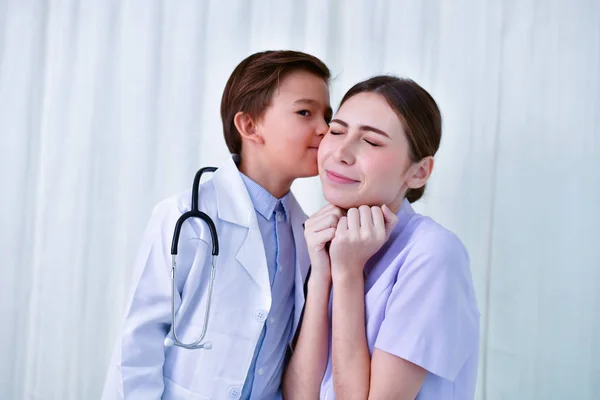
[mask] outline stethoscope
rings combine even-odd
[[[176,223],[172,241],[171,252],[172,261],[171,276],[171,299],[172,329],[173,339],[167,337],[164,342],[166,347],[176,346],[188,349],[212,349],[212,342],[207,342],[201,343],[206,335],[211,303],[214,279],[216,274],[216,258],[219,252],[218,238],[214,222],[208,215],[198,209],[198,205],[199,187],[201,178],[204,172],[213,172],[218,169],[215,167],[204,167],[197,172],[194,179],[192,190],[191,209],[180,216]],[[196,341],[187,344],[179,341],[176,331],[175,301],[176,281],[176,257],[178,249],[179,238],[183,223],[190,218],[199,218],[208,225],[212,241],[212,263],[208,291],[208,295],[203,326],[200,336]]]

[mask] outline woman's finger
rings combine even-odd
[[[318,211],[311,216],[311,218],[319,216],[337,208],[339,208],[338,207],[330,203],[328,203]]]
[[[392,212],[387,205],[383,205],[382,208],[383,215],[385,223],[386,235],[390,235],[396,225],[398,221],[398,219],[397,215]]]
[[[344,216],[343,216],[339,219],[336,231],[336,235],[339,232],[344,232],[348,230],[348,217]]]
[[[360,227],[360,217],[359,210],[356,208],[350,208],[347,213],[347,229],[351,231],[358,230]]]
[[[313,239],[314,243],[325,244],[331,241],[334,237],[336,232],[336,228],[328,228],[326,229],[321,231],[313,234]]]
[[[375,206],[370,209],[372,215],[373,225],[376,231],[386,232],[385,231],[385,222],[382,209],[379,207]]]
[[[364,230],[372,230],[373,226],[373,222],[371,209],[368,205],[363,205],[359,207],[360,228]]]
[[[340,209],[332,209],[329,213],[323,214],[319,216],[312,217],[307,221],[306,225],[309,229],[314,230],[320,230],[327,227],[336,227],[338,221],[342,214]]]

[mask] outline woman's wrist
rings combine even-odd
[[[356,282],[364,283],[364,265],[352,265],[346,264],[344,265],[332,265],[332,273],[331,271],[333,285],[336,286],[358,283]]]
[[[318,290],[323,289],[330,290],[332,282],[331,272],[329,268],[325,269],[326,268],[317,268],[311,267],[310,278],[309,276],[308,285],[309,289]]]

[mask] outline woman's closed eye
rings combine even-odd
[[[371,141],[367,139],[365,139],[363,140],[371,146],[374,147],[381,147],[381,145],[377,143]]]

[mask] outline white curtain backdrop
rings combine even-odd
[[[335,106],[351,84],[380,72],[410,76],[430,91],[438,101],[444,114],[443,143],[428,194],[416,207],[456,232],[469,249],[482,319],[481,358],[477,399],[599,399],[600,387],[600,4],[599,0],[441,0],[365,1],[279,0],[263,1],[55,0],[0,0],[0,399],[96,399],[100,395],[110,354],[120,325],[133,260],[152,205],[171,194],[188,188],[199,166],[219,164],[228,154],[221,132],[219,112],[220,95],[229,74],[241,59],[258,50],[289,48],[303,50],[322,58],[333,71],[332,102]],[[294,184],[296,194],[309,214],[323,203],[318,180],[309,179]]]

